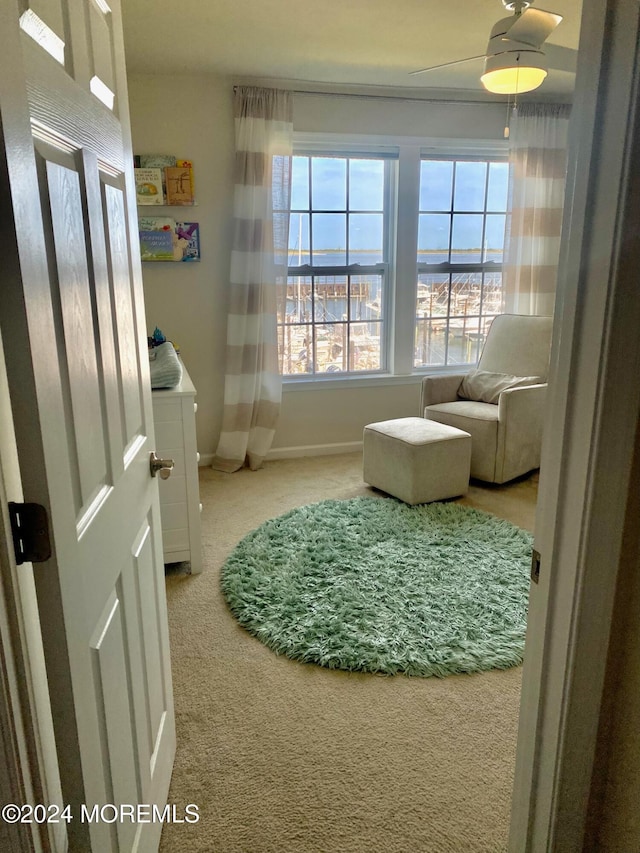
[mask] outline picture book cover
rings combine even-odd
[[[165,167],[164,171],[166,188],[167,204],[172,205],[194,205],[194,198],[192,190],[192,171],[191,167],[177,166],[172,167]]]
[[[176,166],[176,157],[168,154],[141,154],[139,155],[135,155],[134,159],[138,158],[141,167],[158,168],[164,169],[167,166]]]
[[[191,193],[195,204],[195,188],[194,181],[193,162],[189,160],[181,159],[176,159],[176,166],[184,168],[188,168],[190,171],[190,175]]]
[[[139,224],[141,261],[167,261],[172,262],[195,261],[200,261],[199,223],[189,222],[177,222],[167,217],[139,217]]]
[[[139,232],[141,261],[174,261],[175,220],[164,217],[139,217]]]
[[[200,261],[200,246],[199,223],[193,222],[175,222],[175,232],[178,238],[182,254],[182,261]]]
[[[136,191],[136,200],[138,205],[160,205],[164,204],[164,200],[162,180],[162,172],[160,168],[134,168]]]

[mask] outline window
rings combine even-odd
[[[476,363],[490,322],[503,310],[502,265],[508,186],[508,163],[482,160],[425,159],[421,161],[417,272],[417,287],[414,368]]]
[[[389,238],[388,203],[390,180],[389,160],[374,157],[297,155],[293,157],[292,192],[289,242],[289,270],[286,291],[280,294],[278,324],[284,375],[379,372],[387,368],[386,348],[385,307],[389,265]]]
[[[509,167],[501,144],[462,143],[455,156],[434,147],[429,156],[420,153],[420,145],[409,140],[392,147],[360,144],[350,139],[342,150],[337,143],[310,142],[306,150],[299,148],[293,157],[292,190],[287,283],[279,289],[278,334],[284,376],[292,379],[339,378],[347,376],[403,375],[476,363],[490,322],[503,310],[502,266],[508,191]]]

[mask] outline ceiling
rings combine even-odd
[[[128,71],[135,73],[218,73],[238,79],[283,80],[311,84],[372,86],[429,90],[460,90],[487,96],[479,82],[482,60],[410,77],[413,70],[484,53],[492,24],[509,14],[499,0],[322,0],[313,4],[308,0],[180,0],[122,0],[122,6]],[[582,0],[544,0],[544,6],[565,18],[547,41],[551,45],[577,49]],[[552,70],[536,94],[540,97],[557,98],[571,94],[575,75]]]

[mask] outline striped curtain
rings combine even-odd
[[[510,207],[505,244],[506,249],[503,276],[505,296],[505,310],[509,313],[552,316],[554,308],[565,185],[567,134],[570,108],[566,105],[523,104],[518,107],[518,115],[512,124],[509,144],[510,176]]]
[[[222,431],[212,465],[215,469],[230,472],[238,470],[247,463],[252,470],[260,468],[273,440],[280,409],[282,385],[277,342],[277,295],[278,285],[286,284],[293,130],[291,92],[253,87],[237,87],[234,96],[234,111],[236,146],[235,165],[234,232],[231,260],[230,295],[227,335],[227,353]]]

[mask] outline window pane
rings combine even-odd
[[[289,253],[288,266],[298,266],[310,263],[309,240],[309,214],[293,213],[290,215],[289,232]]]
[[[349,263],[372,264],[383,262],[383,214],[349,214]]]
[[[451,245],[451,263],[476,263],[481,261],[483,217],[481,214],[454,214]]]
[[[350,276],[350,309],[349,320],[380,320],[382,315],[382,278],[379,274],[369,276]]]
[[[309,210],[309,157],[295,156],[292,159],[292,175],[291,198],[291,210]]]
[[[311,351],[309,343],[312,339],[312,325],[305,325],[287,324],[281,328],[281,332],[279,336],[279,341],[282,348],[283,374],[287,375],[304,374],[312,372],[312,361],[310,357]]]
[[[440,263],[448,260],[448,252],[450,229],[450,216],[441,214],[420,214],[419,219],[418,244],[418,261],[422,263]]]
[[[289,288],[288,282],[286,283],[279,282],[276,286],[277,312],[277,324],[280,325],[286,323],[287,300],[287,296]]]
[[[312,204],[314,210],[346,210],[346,169],[347,163],[346,159],[326,157],[312,157]]]
[[[416,322],[414,363],[414,367],[445,365],[446,338],[446,324],[439,320],[418,317]]]
[[[455,176],[454,209],[464,211],[480,211],[484,210],[487,167],[487,162],[457,162]]]
[[[423,160],[421,164],[420,189],[420,210],[427,211],[451,211],[452,191],[453,165],[452,161]]]
[[[484,275],[483,296],[483,315],[485,316],[501,314],[504,310],[502,279],[502,273],[488,273]]]
[[[480,314],[482,291],[482,282],[483,274],[479,272],[470,272],[468,273],[456,273],[452,277],[450,304],[450,318],[461,318],[461,322],[450,322],[455,326],[461,326],[466,330],[466,317]]]
[[[449,325],[447,364],[469,364],[477,361],[480,317],[464,316],[462,317],[451,317]]]
[[[312,216],[313,252],[313,261],[314,266],[335,265],[346,265],[346,214],[313,214]]]
[[[311,277],[295,276],[290,276],[288,279],[285,308],[285,323],[301,323],[310,321],[312,318],[312,290]]]
[[[507,207],[509,169],[508,163],[498,163],[494,162],[489,164],[489,175],[487,205],[487,210],[496,211],[506,211]]]
[[[340,277],[315,277],[315,286],[314,317],[315,322],[325,322],[342,321],[347,319],[347,276]]]
[[[490,261],[503,262],[503,252],[506,215],[496,214],[486,216],[485,235],[485,260]]]
[[[358,210],[382,211],[384,199],[384,160],[351,159],[349,163],[349,210]]]
[[[382,324],[378,321],[368,323],[351,323],[349,329],[349,371],[360,371],[379,370],[381,366],[381,332]]]
[[[315,373],[323,373],[342,372],[346,370],[347,336],[347,324],[342,324],[315,325]]]
[[[417,317],[438,317],[446,319],[448,314],[449,302],[450,276],[446,274],[420,274],[418,278],[417,291]]]

